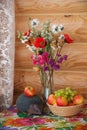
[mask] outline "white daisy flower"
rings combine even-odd
[[[58,26],[58,32],[61,32],[62,31]]]
[[[60,39],[64,39],[64,35],[60,35],[59,38]]]
[[[31,22],[31,26],[34,27],[38,26],[39,22],[39,20],[37,19],[33,19]]]
[[[64,27],[62,24],[58,26],[59,31],[61,31],[65,28]]]
[[[54,24],[52,27],[52,32],[55,34],[57,34],[59,31],[58,25]]]

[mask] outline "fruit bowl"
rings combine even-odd
[[[83,105],[83,104],[76,105],[70,106],[63,106],[51,105],[47,103],[47,105],[52,113],[55,115],[62,116],[71,116],[75,115],[79,113]]]

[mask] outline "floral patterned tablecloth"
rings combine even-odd
[[[36,115],[32,116],[28,116],[25,114],[18,113],[20,114],[18,114],[16,106],[11,106],[13,107],[9,108],[7,112],[4,112],[0,113],[0,130],[87,130],[87,104],[85,104],[82,109],[81,112],[74,116],[68,117],[62,117],[56,116],[52,114],[48,115],[44,115],[38,116]]]

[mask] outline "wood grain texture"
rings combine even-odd
[[[63,47],[62,54],[66,54],[68,55],[68,59],[61,67],[60,71],[54,72],[54,88],[55,90],[69,86],[77,90],[81,93],[87,98],[87,25],[87,0],[44,0],[15,0],[16,18],[15,16],[16,32],[15,61],[15,66],[14,85],[14,102],[15,102],[17,98],[23,91],[25,87],[25,86],[30,85],[34,87],[35,87],[36,93],[39,94],[41,93],[41,85],[40,80],[39,73],[33,71],[32,67],[33,67],[31,58],[30,58],[32,54],[24,45],[20,44],[20,40],[17,37],[17,30],[21,31],[22,32],[26,32],[28,29],[28,19],[29,15],[32,19],[36,18],[40,20],[40,22],[43,22],[49,19],[52,24],[63,24],[65,28],[63,33],[68,33],[74,41],[74,43],[69,45],[67,48],[67,44],[64,48]]]
[[[63,55],[66,54],[68,55],[68,60],[63,63],[61,67],[61,70],[72,70],[76,71],[74,70],[79,71],[79,70],[82,71],[87,71],[87,43],[73,43],[71,44],[66,44],[63,49],[62,52]],[[18,69],[16,68],[23,69],[32,69],[33,67],[31,56],[33,53],[28,50],[28,48],[26,48],[24,44],[16,44],[15,61],[15,68]]]
[[[87,14],[85,15],[57,15],[59,16],[52,15],[54,16],[49,15],[45,14],[47,15],[42,16],[44,15],[36,15],[38,16],[32,15],[31,17],[32,19],[35,18],[39,19],[41,23],[49,19],[52,24],[63,24],[65,29],[64,28],[64,32],[62,33],[66,33],[70,34],[70,35],[74,41],[75,42],[80,42],[78,43],[83,42],[87,42],[87,25],[86,27],[87,21]],[[23,16],[19,15],[21,16],[16,16],[16,41],[20,41],[17,39],[17,30],[18,30],[22,32],[26,32],[28,29],[28,16]]]
[[[69,86],[73,89],[75,89],[82,94],[87,98],[87,72],[77,71],[56,71],[58,72],[54,72],[54,90],[59,90],[57,89],[63,88]],[[27,85],[30,85],[34,87],[37,94],[40,94],[41,92],[41,86],[39,74],[40,73],[28,70],[23,70],[19,69],[21,70],[15,70],[15,80],[14,95],[16,99],[18,96],[19,95],[22,93],[23,93],[24,89]]]
[[[42,0],[15,0],[16,14],[17,15],[18,13],[27,14],[31,13],[35,14],[38,13],[42,14],[47,13],[74,13],[87,12],[87,0],[44,0],[46,1]]]
[[[60,87],[63,86],[69,86],[77,88],[80,87],[86,88],[87,86],[87,72],[83,71],[64,71],[58,70],[60,71],[54,72],[54,85],[55,83],[54,87],[57,88],[59,88],[60,85]],[[21,89],[26,86],[22,86],[24,85],[20,83],[26,83],[30,85],[30,84],[34,87],[39,86],[40,88],[41,84],[40,86],[40,81],[39,72],[36,72],[32,70],[23,70],[19,69],[21,70],[15,70],[15,87],[18,86],[20,87],[20,84],[22,88]],[[36,90],[39,91],[39,90],[40,89]]]

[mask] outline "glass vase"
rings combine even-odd
[[[41,82],[42,88],[42,93],[43,99],[44,97],[46,101],[47,99],[49,95],[49,94],[53,93],[53,83],[54,85],[53,78],[53,70],[49,70],[47,71],[41,70],[40,73]]]

